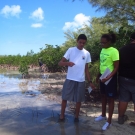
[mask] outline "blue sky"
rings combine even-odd
[[[72,0],[1,0],[0,5],[0,55],[14,55],[18,54],[25,55],[28,51],[32,50],[36,53],[39,52],[40,48],[45,47],[45,44],[58,45],[62,45],[66,40],[64,36],[64,31],[65,33],[68,29],[73,30],[76,28],[83,27],[84,22],[85,23],[87,24],[89,20],[93,17],[100,17],[104,15],[104,12],[96,12],[96,8],[93,8],[88,2],[88,0],[82,0],[84,1],[77,0],[73,3]]]

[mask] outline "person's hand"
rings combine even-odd
[[[99,83],[100,81],[100,75],[97,75],[96,79],[96,83]]]
[[[98,75],[96,78],[96,83],[99,83],[100,80]]]
[[[95,88],[95,87],[93,83],[90,83],[90,87],[92,88],[93,91]]]
[[[72,67],[72,66],[76,65],[72,62],[68,62],[68,66]]]
[[[100,81],[104,83],[108,80],[110,79],[107,77],[103,79]]]

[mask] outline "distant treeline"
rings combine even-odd
[[[100,38],[102,34],[107,33],[115,33],[117,37],[117,41],[114,45],[114,47],[116,47],[118,49],[129,42],[129,38],[132,32],[135,31],[135,29],[134,25],[122,24],[119,23],[115,24],[103,24],[99,18],[93,18],[89,25],[85,25],[85,27],[81,28],[76,31],[68,31],[65,33],[66,41],[61,45],[60,46],[56,45],[55,46],[46,44],[44,48],[40,48],[40,50],[38,53],[34,53],[32,50],[29,52],[24,56],[18,55],[12,55],[0,56],[0,64],[5,64],[15,66],[25,66],[34,65],[38,66],[38,59],[42,59],[41,60],[48,68],[51,73],[51,71],[54,72],[61,71],[62,67],[60,67],[59,68],[58,63],[63,56],[66,51],[69,47],[76,46],[76,40],[79,34],[83,33],[86,34],[86,35],[88,39],[87,43],[85,47],[91,54],[92,59],[92,63],[90,65],[90,69],[92,72],[94,77],[97,72],[98,72],[99,68],[99,64],[98,59],[99,61],[99,55],[101,50],[100,43]]]

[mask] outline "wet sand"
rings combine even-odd
[[[78,125],[73,122],[74,116],[73,114],[74,110],[74,103],[68,102],[66,113],[66,122],[62,124],[58,123],[57,121],[59,117],[60,110],[61,96],[61,91],[63,83],[65,79],[65,73],[44,73],[46,74],[36,72],[31,78],[27,79],[21,79],[21,76],[14,73],[14,77],[9,73],[4,76],[0,75],[0,135],[21,135],[25,134],[26,135],[38,135],[36,134],[43,135],[73,135],[134,135],[135,127],[130,126],[129,123],[134,120],[135,116],[133,112],[133,105],[131,102],[129,105],[126,113],[129,117],[129,120],[122,125],[117,124],[117,101],[116,103],[112,122],[112,126],[106,131],[101,131],[102,126],[106,121],[98,122],[94,122],[94,118],[101,114],[101,105],[99,102],[95,103],[86,102],[81,106],[80,121]],[[46,76],[49,75],[49,77]]]

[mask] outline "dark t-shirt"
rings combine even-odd
[[[125,77],[128,78],[135,80],[135,43],[131,43],[131,44],[126,45],[122,47],[119,51],[120,59],[119,72],[119,76]]]

